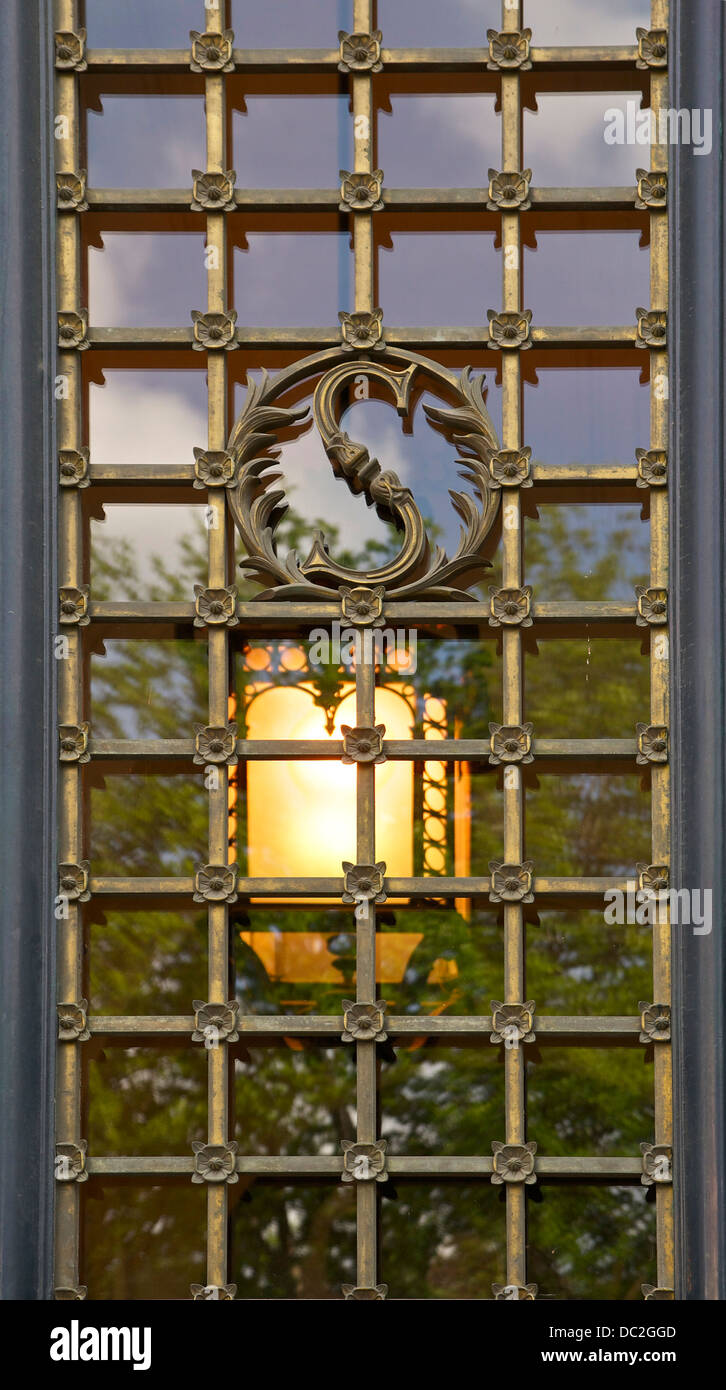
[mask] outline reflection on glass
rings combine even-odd
[[[526,441],[533,450],[533,461],[551,463],[634,463],[636,447],[644,447],[649,437],[649,386],[640,382],[640,368],[552,369],[537,367],[537,385],[524,383],[524,427]]]
[[[382,111],[378,120],[378,161],[384,171],[386,187],[478,187],[486,184],[488,167],[497,167],[500,159],[500,133],[494,93],[417,95],[398,93],[391,97],[392,114]]]
[[[95,1015],[171,1014],[191,1016],[193,998],[205,998],[207,975],[207,917],[203,906],[194,909],[159,912],[122,912],[104,909],[104,922],[89,924],[88,983],[90,1010]]]
[[[154,600],[174,597],[191,600],[195,581],[206,585],[206,562],[204,551],[206,513],[204,505],[104,504],[105,520],[91,519],[91,570],[94,599],[105,597],[106,592],[115,599]]]
[[[96,1155],[188,1155],[192,1142],[206,1137],[207,1070],[205,1049],[201,1044],[168,1051],[155,1048],[125,1048],[106,1046],[101,1054],[87,1063],[87,1112],[86,1127],[90,1152]]]
[[[238,1286],[237,1299],[341,1299],[341,1284],[356,1284],[356,1233],[355,1196],[339,1182],[304,1187],[267,1183],[241,1178],[242,1200],[233,1207],[230,1218],[230,1277]]]
[[[501,267],[494,247],[495,233],[484,232],[476,234],[398,233],[392,233],[392,249],[382,248],[379,257],[380,300],[385,306],[387,321],[393,324],[411,326],[437,326],[485,324],[487,308],[498,303],[500,293]]]
[[[203,96],[113,96],[104,94],[101,99],[102,113],[89,108],[87,115],[88,176],[90,187],[185,188],[191,185],[191,168],[206,168]]]
[[[501,0],[451,0],[444,6],[437,0],[378,0],[377,21],[383,32],[383,46],[413,48],[430,47],[486,47],[486,28],[490,27],[501,28]]]
[[[339,168],[352,169],[352,124],[347,96],[308,95],[304,96],[250,96],[245,98],[245,111],[233,110],[232,139],[238,186],[252,188],[336,188],[339,184]]]
[[[536,874],[558,876],[610,876],[633,873],[636,862],[650,863],[650,791],[643,788],[640,774],[540,774],[537,789],[527,789],[525,831],[526,858],[534,860]]]
[[[192,875],[207,860],[208,796],[201,777],[108,773],[104,786],[91,788],[91,861],[93,874],[120,876]]]
[[[322,234],[304,233],[249,234],[246,238],[248,250],[234,249],[234,295],[240,323],[265,327],[308,326],[338,326],[338,311],[352,303],[353,266],[348,232]]]
[[[338,29],[352,30],[352,0],[266,0],[263,6],[255,0],[232,0],[231,19],[236,45],[245,48],[338,48]]]
[[[537,112],[524,109],[524,163],[534,170],[534,181],[540,187],[623,186],[635,184],[635,168],[641,165],[645,147],[625,144],[607,144],[604,133],[612,126],[612,111],[627,112],[629,102],[636,113],[640,108],[641,92],[633,92],[561,93],[537,93]]]
[[[491,1183],[469,1184],[450,1183],[434,1185],[396,1180],[396,1199],[381,1202],[381,1243],[383,1276],[389,1284],[389,1297],[404,1299],[425,1299],[488,1300],[492,1298],[492,1283],[506,1284],[505,1251],[505,1209]]]
[[[533,321],[540,325],[617,325],[635,322],[635,307],[649,300],[649,253],[647,247],[639,248],[640,235],[637,230],[620,232],[552,232],[537,230],[537,251],[525,248],[524,275],[524,301],[533,314]]]
[[[204,262],[204,240],[201,234],[125,233],[105,232],[102,237],[103,247],[89,247],[89,307],[91,323],[106,326],[149,326],[170,327],[187,325],[192,308],[205,306],[207,289]]]
[[[189,736],[194,724],[207,722],[208,667],[206,646],[202,643],[184,639],[162,640],[123,638],[104,639],[104,653],[91,653],[91,724],[96,738],[176,738]]]
[[[191,1282],[205,1283],[206,1193],[185,1180],[183,1185],[139,1186],[117,1183],[104,1179],[102,1188],[92,1180],[86,1186],[84,1197],[84,1219],[81,1225],[82,1250],[81,1279],[88,1286],[88,1300],[189,1300]]]
[[[538,639],[537,650],[525,652],[526,674],[525,681],[526,717],[534,723],[536,736],[552,738],[591,738],[595,729],[599,738],[632,738],[635,725],[641,718],[649,703],[649,659],[642,651],[642,637],[640,633],[631,640],[597,638],[597,628],[590,627],[581,636],[564,639]]]
[[[325,1047],[290,1037],[281,1048],[250,1048],[245,1061],[237,1061],[235,1071],[235,1137],[239,1142],[241,1152],[249,1154],[339,1154],[341,1140],[355,1140],[355,1048]]]
[[[639,1156],[641,1140],[650,1138],[653,1125],[653,1067],[646,1063],[645,1048],[551,1048],[547,1046],[540,1049],[538,1061],[527,1057],[527,1108],[528,1132],[537,1138],[539,1153],[564,1156]],[[631,1013],[638,1012],[636,1000],[631,1006]],[[613,1095],[617,1093],[617,1104],[613,1104]]]
[[[645,1190],[639,1187],[546,1186],[541,1203],[528,1202],[527,1278],[538,1284],[538,1299],[618,1301],[642,1301],[641,1283],[648,1281],[656,1286],[656,1206],[645,1201]]]
[[[193,446],[202,447],[206,439],[207,421],[206,373],[202,370],[180,370],[144,371],[121,369],[104,369],[104,385],[93,382],[89,387],[89,442],[93,463],[114,466],[130,465],[191,463]]]
[[[498,1135],[502,1129],[504,1113],[504,1071],[500,1052],[491,1045],[487,1034],[465,1047],[443,1046],[421,1038],[395,1044],[396,1064],[382,1062],[379,1072],[379,1098],[381,1109],[381,1131],[397,1154],[475,1155],[487,1150],[489,1137]]]
[[[202,29],[199,0],[154,0],[153,5],[147,0],[124,0],[123,4],[109,3],[109,0],[85,0],[85,22],[87,27],[89,47],[147,48],[152,47],[188,49],[190,29]]]
[[[611,925],[605,922],[602,911],[538,909],[539,924],[527,930],[527,993],[536,1000],[538,1014],[583,1015],[634,1015],[639,1001],[652,998],[652,933],[646,926]]]
[[[524,23],[533,30],[532,45],[539,47],[547,46],[608,45],[636,45],[635,31],[638,25],[650,29],[650,0],[611,0],[604,6],[601,0],[525,0]]]
[[[537,499],[538,519],[526,517],[525,536],[526,582],[532,584],[538,597],[544,601],[571,599],[583,601],[592,600],[618,599],[634,601],[634,585],[646,582],[649,569],[649,525],[641,518],[641,503],[570,505],[541,502]]]

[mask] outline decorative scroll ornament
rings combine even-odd
[[[226,212],[235,210],[234,189],[236,174],[233,169],[225,172],[211,171],[204,172],[192,169],[193,189],[191,211],[208,211]]]
[[[234,1301],[238,1287],[235,1283],[223,1285],[207,1285],[191,1284],[190,1289],[193,1301]]]
[[[195,1169],[191,1179],[192,1183],[199,1184],[204,1182],[212,1184],[235,1184],[238,1180],[236,1169],[236,1155],[239,1147],[236,1141],[217,1145],[207,1145],[196,1141],[191,1144],[194,1155]]]
[[[530,52],[530,41],[533,33],[529,27],[518,31],[498,31],[488,28],[487,35],[489,46],[489,58],[487,64],[489,70],[505,70],[518,69],[522,71],[531,69]]]
[[[666,763],[668,759],[668,729],[664,726],[647,725],[639,723],[636,727],[638,750],[635,761],[639,764],[656,763]]]
[[[636,35],[638,42],[638,57],[636,61],[636,67],[643,69],[648,68],[663,68],[667,66],[668,44],[668,35],[666,29],[647,30],[639,26],[636,30]]]
[[[330,589],[367,587],[403,601],[413,598],[449,600],[465,598],[466,588],[490,563],[481,555],[500,501],[491,484],[489,464],[498,444],[483,400],[481,382],[467,368],[459,376],[417,355],[387,350],[387,361],[344,357],[340,347],[288,368],[271,380],[265,375],[249,384],[247,400],[227,445],[238,466],[236,486],[228,492],[230,509],[247,551],[241,569],[272,585],[261,597],[300,600],[330,597]],[[284,392],[308,375],[319,375],[313,396],[313,418],[335,476],[402,533],[399,553],[374,570],[362,573],[334,561],[322,532],[316,534],[306,559],[293,550],[283,559],[276,551],[275,531],[288,506],[284,491],[274,486],[282,476],[271,469],[280,430],[302,425],[308,408],[277,405]],[[384,471],[366,449],[340,429],[339,417],[349,400],[349,389],[361,372],[391,393],[400,416],[409,421],[414,390],[431,378],[453,406],[423,406],[428,421],[459,452],[460,477],[471,485],[474,495],[450,491],[452,505],[463,523],[459,543],[452,559],[429,539],[424,519],[412,492],[393,471]],[[341,316],[345,333],[347,321],[361,316]],[[380,330],[380,317],[372,317]]]
[[[519,726],[506,726],[490,723],[490,748],[489,763],[494,766],[503,763],[530,763],[535,759],[531,749],[533,729],[533,724],[529,722]]]
[[[213,865],[209,864],[200,868],[195,875],[195,889],[192,901],[199,902],[225,902],[231,904],[237,900],[236,886],[237,868],[230,865]]]
[[[235,327],[237,316],[237,311],[204,313],[193,309],[191,315],[193,322],[193,350],[201,351],[225,349],[232,350],[236,348]]]
[[[378,1284],[370,1287],[362,1286],[354,1286],[345,1284],[340,1287],[343,1294],[344,1300],[358,1300],[383,1301],[387,1298],[388,1288],[388,1284]]]
[[[489,865],[491,876],[491,886],[488,900],[493,903],[504,902],[522,902],[529,903],[534,901],[534,895],[532,891],[532,873],[533,861],[525,861],[521,864],[499,863],[492,860]]]
[[[78,312],[72,311],[62,311],[57,314],[58,340],[58,349],[83,351],[89,348],[90,344],[87,336],[88,328],[88,312],[85,308]]]
[[[640,210],[653,209],[664,209],[667,204],[667,173],[663,171],[647,171],[643,169],[636,169],[637,185],[637,196],[635,202],[635,207]]]
[[[499,171],[490,168],[488,172],[489,182],[487,209],[491,211],[527,211],[531,206],[529,194],[532,170],[528,169],[521,171]]]
[[[525,1144],[505,1144],[499,1141],[492,1141],[491,1145],[494,1157],[494,1170],[491,1176],[491,1184],[498,1185],[505,1183],[522,1183],[529,1185],[536,1183],[535,1164],[535,1156],[538,1144],[532,1142]]]
[[[190,31],[192,46],[190,69],[195,72],[211,71],[220,72],[230,72],[234,70],[233,53],[234,32],[230,29],[226,29],[222,32],[206,32]]]
[[[82,1285],[76,1286],[59,1286],[54,1289],[54,1299],[57,1301],[82,1301],[86,1299],[87,1295],[87,1286]]]
[[[636,455],[638,466],[638,478],[636,483],[637,487],[665,486],[667,482],[667,454],[665,450],[650,450],[636,449]]]
[[[497,350],[525,350],[531,348],[532,344],[530,333],[532,311],[502,311],[488,310],[489,338],[486,347]]]
[[[341,182],[339,212],[375,212],[383,209],[382,192],[383,171],[379,169],[371,172],[350,172],[340,169]]]
[[[78,1143],[68,1142],[56,1143],[54,1168],[56,1181],[68,1183],[73,1182],[82,1183],[87,1181],[89,1176],[86,1167],[87,1142],[83,1139]]]
[[[230,1042],[238,1042],[239,1035],[237,1028],[239,1005],[237,1001],[233,1000],[223,1003],[208,1003],[194,999],[193,1006],[195,1013],[195,1029],[192,1034],[192,1041],[203,1042],[209,1050],[223,1040]]]
[[[195,459],[195,479],[193,485],[196,489],[228,487],[234,486],[235,480],[235,461],[232,455],[226,451],[207,451],[195,447],[193,451]]]
[[[637,308],[637,333],[635,345],[638,348],[644,348],[665,349],[667,341],[667,315],[665,311],[659,310],[647,310],[643,308]]]
[[[668,590],[664,588],[648,588],[639,584],[635,589],[638,613],[636,620],[637,626],[661,625],[666,624],[668,619]]]
[[[381,51],[382,31],[378,30],[368,33],[349,33],[339,29],[338,34],[340,46],[340,55],[337,69],[341,72],[378,72],[382,70]]]
[[[518,1042],[530,1043],[536,1040],[533,1028],[535,1001],[529,1000],[522,1003],[505,1004],[496,1000],[491,1000],[493,1030],[489,1040],[494,1044],[505,1043],[508,1047],[516,1046]]]
[[[58,865],[58,896],[62,897],[69,901],[87,902],[92,896],[88,887],[89,877],[90,861],[84,860],[79,863],[63,863]]]
[[[673,1301],[675,1296],[673,1289],[664,1287],[658,1287],[645,1283],[641,1285],[641,1291],[645,1301]]]
[[[641,1043],[648,1044],[655,1042],[668,1042],[671,1037],[671,1013],[669,1005],[650,1003],[640,1001],[638,1006],[641,1012],[641,1031],[639,1037]]]
[[[237,765],[237,724],[233,722],[226,726],[203,726],[195,725],[195,746],[194,763],[199,765],[216,764]]]
[[[492,455],[490,462],[491,485],[493,489],[509,487],[530,487],[534,484],[530,474],[531,448],[527,447],[520,450],[511,450],[499,451]]]
[[[506,1285],[492,1284],[492,1291],[495,1301],[535,1301],[539,1285],[532,1283],[524,1285],[510,1284]]]
[[[59,756],[61,762],[74,762],[85,763],[89,761],[91,756],[88,747],[90,726],[86,721],[78,725],[59,725]]]
[[[88,1002],[85,998],[75,1002],[57,1004],[58,1026],[58,1041],[88,1041],[91,1035],[87,1025],[87,1018]]]
[[[76,450],[71,449],[59,451],[58,459],[59,467],[59,485],[63,487],[75,487],[84,488],[90,486],[90,480],[88,476],[89,460],[89,450],[86,446]]]
[[[641,1143],[642,1167],[641,1184],[648,1187],[658,1183],[663,1184],[672,1182],[672,1147],[668,1145],[652,1145],[648,1143]]]
[[[231,585],[223,588],[205,588],[199,584],[194,584],[196,616],[194,620],[194,626],[201,627],[209,625],[214,626],[237,626],[236,605],[237,595],[235,586]]]
[[[511,588],[497,589],[490,586],[490,611],[489,624],[494,627],[503,626],[517,626],[527,627],[532,625],[531,610],[532,586],[525,586],[520,589]]]
[[[87,70],[86,51],[86,42],[87,32],[85,28],[81,28],[77,31],[59,31],[54,34],[55,54],[55,65],[57,69],[81,72]]]
[[[639,863],[635,865],[638,873],[638,884],[639,890],[654,893],[667,890],[669,886],[669,867],[662,865],[647,865]]]
[[[60,171],[56,173],[57,207],[59,211],[83,212],[89,208],[86,199],[87,170],[83,169],[76,173],[69,171]]]
[[[372,865],[354,865],[347,861],[343,861],[342,866],[344,873],[344,890],[341,901],[347,905],[364,900],[380,903],[386,901],[384,878],[386,867],[385,860]]]
[[[348,313],[341,310],[338,315],[341,331],[343,351],[382,351],[385,347],[382,325],[383,319],[383,310],[378,308],[369,313],[365,312]]]
[[[359,627],[371,627],[378,628],[384,626],[383,605],[385,591],[382,586],[372,588],[365,586],[357,586],[353,588],[340,587],[341,603],[341,615],[344,620]]]
[[[386,1004],[384,1000],[378,1000],[373,1003],[358,1003],[343,998],[343,1029],[341,1037],[343,1042],[362,1041],[384,1042],[388,1036],[385,1030],[385,1016]]]
[[[380,764],[386,761],[386,757],[383,747],[383,737],[385,733],[385,725],[381,724],[372,728],[356,727],[341,725],[341,731],[343,735],[343,752],[341,760],[343,764],[362,763],[371,763]]]
[[[90,618],[88,610],[89,598],[89,586],[83,586],[79,588],[71,587],[62,587],[59,591],[59,623],[63,625],[71,625],[84,626],[90,624]]]
[[[387,1140],[381,1140],[375,1143],[359,1143],[343,1140],[341,1144],[343,1155],[342,1182],[367,1181],[385,1182],[387,1178],[386,1165],[386,1156]]]

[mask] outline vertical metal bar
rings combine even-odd
[[[56,1204],[56,1286],[76,1287],[79,1283],[80,1186],[72,1181],[58,1184]],[[81,1054],[79,1042],[67,1042],[58,1046],[56,1077],[57,1141],[77,1144],[81,1139]],[[58,855],[61,863],[79,863],[84,857],[82,814],[82,770],[78,761],[60,764]],[[82,995],[83,922],[81,906],[71,901],[57,924],[57,996],[60,1001],[76,1002]],[[78,587],[83,581],[83,545],[81,495],[77,487],[64,489],[59,500],[59,585]],[[58,311],[78,312],[80,308],[80,228],[77,216],[67,215],[57,220],[56,278]],[[80,449],[82,442],[80,355],[76,350],[59,352],[58,369],[62,382],[57,411],[58,449]],[[56,139],[56,168],[78,171],[80,142],[78,77],[74,71],[58,71],[56,82],[56,108],[61,138]],[[82,663],[82,629],[78,626],[68,629],[68,652],[59,663],[59,723],[77,726],[83,722]],[[56,0],[56,26],[61,32],[78,30],[77,0]]]
[[[209,212],[206,219],[207,306],[209,313],[228,310],[226,214]],[[208,630],[208,725],[219,726],[227,724],[229,700],[229,668],[228,629],[211,626]],[[225,1044],[208,1049],[208,1135],[210,1144],[225,1144],[229,1138],[229,1084],[227,1048]],[[208,910],[208,989],[211,1002],[225,1002],[229,996],[228,935],[228,905],[210,902]],[[207,1196],[207,1283],[218,1287],[227,1283],[227,1187],[209,1186]],[[226,145],[225,76],[216,73],[205,76],[205,98],[207,171],[226,171]],[[211,451],[224,450],[227,438],[227,352],[216,350],[207,354],[208,410],[208,446]],[[217,490],[208,493],[206,518],[208,531],[208,587],[224,587],[227,582],[227,519],[224,493]],[[214,779],[208,787],[209,809],[209,863],[228,863],[228,769],[224,766],[214,768]],[[211,31],[223,28],[223,15],[218,7],[203,6],[204,27]]]
[[[521,905],[515,903],[504,906],[504,986],[506,1002],[521,1002],[524,996],[525,936]],[[502,170],[520,171],[522,164],[520,82],[518,73],[501,73]],[[526,1281],[526,1218],[524,1186],[506,1185],[507,1246],[507,1283],[524,1285]],[[508,1144],[525,1142],[525,1066],[522,1048],[505,1049],[505,1137]],[[502,587],[520,588],[523,582],[522,520],[519,490],[510,490],[503,504]],[[523,661],[520,628],[503,630],[503,723],[517,725],[522,719]],[[523,856],[524,795],[520,768],[505,768],[504,783],[504,862],[520,863]],[[503,310],[520,310],[522,292],[520,223],[517,213],[502,213]],[[503,448],[521,448],[521,365],[518,351],[502,351],[503,416]],[[511,8],[502,1],[502,31],[522,28],[522,6]]]
[[[371,212],[356,212],[352,214],[353,225],[355,308],[356,312],[371,312],[374,307],[373,301],[375,277],[373,225]],[[352,94],[354,133],[354,172],[371,173],[373,166],[372,162],[374,141],[372,95],[372,81],[369,73],[352,75]],[[357,33],[370,33],[373,26],[373,0],[353,0],[353,31]]]

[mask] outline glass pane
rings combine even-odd
[[[378,0],[377,21],[383,32],[383,42],[386,47],[486,47],[486,29],[490,26],[500,29],[501,13],[501,0],[449,0],[444,7],[439,0]]]
[[[102,247],[89,246],[89,310],[91,324],[110,326],[148,326],[171,327],[188,325],[192,308],[206,309],[207,277],[204,262],[205,241],[201,234],[152,234],[103,232]]]
[[[190,737],[194,724],[207,722],[208,663],[206,645],[202,642],[174,639],[164,640],[113,638],[104,640],[104,653],[91,653],[91,724],[96,738],[169,738]]]
[[[352,28],[352,0],[266,0],[263,6],[255,0],[232,0],[231,17],[237,46],[245,48],[338,48],[338,30],[342,28],[349,32]]]
[[[601,0],[524,0],[524,23],[533,30],[532,44],[538,47],[554,45],[561,46],[594,45],[636,45],[635,31],[638,25],[650,29],[651,0],[610,0],[604,5]]]
[[[338,325],[338,310],[352,306],[353,282],[353,265],[348,232],[291,234],[279,233],[247,235],[245,249],[234,248],[235,303],[241,323],[266,327]]]
[[[391,1297],[402,1299],[492,1299],[492,1283],[505,1284],[505,1207],[499,1201],[496,1189],[488,1182],[474,1185],[453,1183],[428,1184],[396,1181],[396,1200],[383,1200],[381,1204],[381,1229],[382,1261]]]
[[[89,184],[96,187],[175,188],[191,187],[191,168],[205,169],[204,105],[202,96],[113,96],[104,94],[101,98],[102,112],[90,108],[87,113],[87,149]]]
[[[88,1062],[87,1096],[88,1100],[87,1131],[90,1152],[96,1155],[189,1155],[193,1141],[203,1140],[207,1131],[207,1054],[203,1045],[188,1044],[173,1051],[163,1051],[158,1047],[127,1048],[106,1046],[100,1056]]]
[[[289,1037],[282,1048],[251,1047],[246,1060],[235,1063],[235,1137],[239,1142],[241,1152],[249,1154],[339,1154],[341,1140],[355,1138],[355,1051],[353,1047],[326,1047]]]
[[[406,1155],[429,1154],[473,1155],[482,1153],[483,1136],[498,1135],[502,1129],[504,1112],[504,1070],[500,1053],[485,1035],[465,1047],[448,1047],[420,1038],[405,1043],[396,1042],[396,1064],[382,1063],[379,1073],[379,1095],[382,1136],[388,1138],[393,1153]]]
[[[634,463],[636,448],[645,446],[649,437],[649,386],[641,382],[639,369],[600,368],[572,369],[537,367],[537,385],[526,382],[524,388],[524,421],[525,439],[533,450],[533,461],[552,463]]]
[[[650,863],[650,791],[644,788],[640,774],[556,775],[538,773],[538,788],[527,790],[525,828],[526,857],[533,860],[536,874],[547,876],[607,876],[633,873],[635,862]]]
[[[105,521],[91,520],[92,564],[92,583],[94,598],[170,600],[174,598],[192,600],[194,582],[206,584],[207,569],[206,548],[207,535],[205,505],[134,504],[104,504]]]
[[[500,133],[494,93],[423,95],[396,93],[391,96],[392,114],[381,110],[378,122],[378,157],[387,188],[474,186],[486,185],[488,167],[498,167]]]
[[[201,8],[199,0],[152,0],[124,0],[123,4],[109,3],[109,0],[85,0],[85,21],[88,31],[88,43],[90,47],[146,48],[159,47],[185,49],[189,48],[189,34],[191,29],[204,29],[200,19]]]
[[[639,246],[640,236],[638,230],[618,232],[550,232],[539,229],[536,236],[537,251],[525,247],[524,272],[524,303],[532,311],[534,324],[550,326],[567,325],[622,325],[634,323],[636,306],[649,303],[649,248]]]
[[[526,580],[535,587],[535,596],[543,600],[572,599],[581,601],[613,599],[634,601],[634,585],[646,582],[649,569],[649,526],[641,518],[641,503],[577,505],[542,503],[537,499],[538,519],[526,517],[525,536]]]
[[[536,1000],[537,1014],[584,1015],[632,1015],[637,1012],[638,1001],[652,998],[652,934],[648,927],[609,925],[600,911],[538,909],[539,924],[527,929],[527,992]]]
[[[340,1183],[324,1183],[317,1186],[282,1186],[242,1178],[243,1198],[231,1211],[231,1240],[230,1279],[238,1284],[237,1299],[341,1299],[342,1283],[355,1284],[355,1196]]]
[[[538,1283],[538,1299],[581,1300],[642,1300],[641,1284],[646,1281],[657,1284],[655,1265],[656,1205],[645,1201],[645,1190],[639,1187],[606,1188],[576,1184],[560,1187],[546,1186],[541,1203],[528,1202],[528,1278]]]
[[[232,137],[233,159],[238,186],[252,188],[336,188],[339,184],[339,169],[352,169],[352,126],[347,96],[246,96],[244,112],[233,110]]]
[[[104,1178],[102,1187],[93,1180],[89,1183],[81,1228],[83,1245],[82,1260],[82,1280],[88,1287],[88,1300],[189,1300],[191,1282],[205,1283],[206,1211],[206,1193],[185,1180],[184,1184],[144,1187],[115,1183]]]
[[[618,134],[615,121],[623,121],[623,141],[628,135],[627,115],[634,131],[641,102],[641,92],[553,93],[536,92],[537,112],[523,110],[525,165],[533,169],[535,182],[540,187],[629,186],[635,184],[635,172],[648,154],[647,145],[631,143],[607,143],[606,132]]]
[[[203,906],[192,911],[187,909],[163,912],[121,912],[104,908],[104,923],[90,923],[88,959],[90,1011],[96,1015],[171,1014],[191,1016],[193,999],[204,999],[207,986],[207,915]]]
[[[208,796],[201,777],[107,773],[103,787],[91,787],[91,860],[93,874],[120,876],[192,875],[200,865],[207,862]]]
[[[91,383],[89,387],[89,442],[93,463],[108,465],[182,464],[193,462],[193,446],[202,447],[207,437],[207,403],[206,372],[199,370],[172,370],[150,371],[103,369],[104,384]]]
[[[536,652],[525,651],[526,674],[525,679],[526,717],[534,723],[536,736],[551,738],[632,738],[635,725],[649,707],[649,660],[641,649],[642,633],[629,640],[597,638],[597,629],[591,626],[582,636],[565,639],[538,639]]]
[[[653,1122],[653,1067],[646,1064],[645,1048],[552,1048],[540,1047],[540,1060],[533,1061],[527,1051],[527,1110],[528,1134],[536,1138],[539,1153],[555,1156],[638,1156],[640,1140],[651,1138]],[[637,1003],[633,1003],[630,1012],[637,1012]]]
[[[385,305],[386,320],[392,324],[410,326],[438,326],[482,324],[486,321],[486,310],[499,302],[501,275],[499,256],[494,247],[495,235],[494,231],[470,234],[438,233],[392,233],[392,248],[382,247],[379,256],[380,302]]]

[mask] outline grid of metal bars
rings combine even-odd
[[[90,328],[81,315],[81,213],[58,217],[59,404],[61,486],[61,572],[63,589],[82,591],[84,572],[82,498],[76,482],[129,486],[192,483],[193,466],[107,466],[84,460],[80,349],[188,349],[194,330]],[[195,1159],[87,1156],[81,1132],[81,1037],[58,1046],[57,1285],[59,1297],[85,1297],[79,1266],[79,1211],[85,1176],[134,1175],[140,1180],[195,1171]],[[60,680],[61,764],[60,857],[63,865],[84,865],[83,765],[89,755],[101,765],[144,758],[168,767],[192,760],[194,740],[95,740],[84,721],[83,627],[70,622]],[[56,0],[57,52],[58,171],[80,170],[80,69],[96,75],[188,72],[189,51],[94,50],[76,42],[80,21],[77,0]],[[65,1013],[82,995],[83,908],[62,866],[59,891],[66,907],[58,931],[58,993]],[[152,631],[155,624],[191,625],[195,604],[91,600],[87,604],[89,620],[102,631]],[[532,601],[532,615],[542,633],[585,621],[594,627],[629,629],[639,612],[636,603],[548,601],[546,597]],[[640,1018],[537,1017],[537,1034],[542,1043],[638,1043]],[[190,900],[193,879],[102,877],[92,873],[81,885],[103,902],[144,905]],[[334,620],[340,605],[331,603],[238,603],[242,631],[264,636]],[[534,739],[534,753],[556,766],[602,758],[614,771],[632,767],[639,743],[634,739]],[[638,48],[536,48],[529,52],[535,70],[593,73],[635,70]],[[559,1158],[536,1155],[537,1179],[639,1182],[642,1158]],[[358,1257],[356,1297],[371,1297],[379,1282],[376,1182],[356,1180]],[[91,1035],[126,1045],[151,1037],[192,1036],[192,1017],[89,1017]],[[340,51],[233,50],[238,73],[332,72]],[[490,54],[485,49],[381,51],[386,69],[424,73],[481,71]],[[189,207],[190,191],[87,189],[83,194],[91,211],[168,212]],[[530,200],[536,209],[622,211],[635,207],[637,189],[533,189]],[[522,1181],[507,1181],[507,1280],[516,1297],[527,1297],[525,1189]],[[389,1154],[385,1160],[391,1176],[465,1176],[488,1180],[496,1168],[492,1156],[423,1158]],[[219,1295],[228,1281],[226,1184],[207,1185],[207,1285]],[[473,600],[464,604],[388,602],[386,619],[399,626],[486,622],[487,606]],[[633,347],[640,327],[548,328],[534,325],[531,341],[545,348]],[[343,1158],[241,1155],[234,1160],[238,1173],[338,1179]],[[208,1049],[208,1144],[222,1147],[229,1141],[229,1064],[226,1046]],[[238,1019],[243,1037],[340,1037],[341,1019],[324,1016],[249,1017]],[[375,1146],[378,1130],[375,1042],[357,1040],[357,1143]],[[209,726],[225,726],[229,717],[229,630],[208,627]],[[501,68],[502,170],[522,169],[521,73]],[[383,190],[384,206],[401,210],[483,208],[487,189]],[[636,465],[548,465],[531,469],[537,484],[623,485],[639,478]],[[205,72],[207,171],[226,170],[226,74]],[[356,312],[374,310],[375,254],[371,213],[352,213]],[[482,348],[488,329],[407,329],[386,326],[387,344],[411,350]],[[624,879],[534,877],[532,888],[541,904],[598,904],[605,888],[625,887]],[[505,1001],[524,1001],[525,931],[521,901],[504,904]],[[210,1002],[228,999],[228,908],[223,902],[208,903],[208,982]],[[208,450],[225,450],[228,433],[228,354],[208,351]],[[338,329],[272,330],[238,327],[234,339],[239,346],[309,351],[338,343]],[[393,1041],[411,1034],[454,1039],[491,1032],[492,1017],[400,1018],[386,1020]],[[234,190],[237,209],[335,209],[338,190]],[[354,71],[351,76],[356,172],[371,173],[374,142],[371,73]],[[503,724],[521,725],[523,718],[523,650],[521,627],[503,628]],[[505,1143],[522,1146],[527,1140],[523,1048],[505,1051]],[[229,584],[230,524],[223,490],[209,490],[208,587]],[[521,354],[502,350],[503,450],[523,448]],[[667,449],[668,391],[665,339],[650,339],[651,452]],[[207,247],[216,250],[208,274],[208,313],[228,311],[226,215],[210,210],[206,218]],[[520,214],[502,211],[503,313],[522,309]],[[341,879],[247,879],[237,884],[244,897],[341,897]],[[505,493],[502,587],[520,589],[524,582],[520,490]],[[361,762],[357,767],[357,862],[372,865],[376,859],[374,766]],[[520,771],[510,768],[504,780],[504,860],[515,865],[523,860],[524,796]],[[668,221],[665,206],[651,206],[651,310],[667,309]],[[668,589],[667,488],[651,486],[651,589]],[[669,864],[668,763],[652,761],[652,864]],[[375,906],[371,902],[357,920],[357,1001],[376,999]],[[668,726],[668,626],[651,629],[651,726]],[[228,779],[225,767],[209,796],[209,864],[229,862]],[[659,1290],[673,1288],[672,1190],[669,1180],[656,1183]],[[655,1145],[672,1145],[670,1045],[655,1045]],[[337,742],[255,744],[239,739],[239,758],[340,757],[343,747]],[[653,1000],[670,1003],[670,927],[653,927]],[[492,886],[489,878],[436,878],[436,897],[486,899]],[[374,666],[361,663],[356,674],[357,724],[374,726]],[[483,760],[490,746],[475,740],[437,741],[437,758]],[[667,70],[659,63],[649,65],[651,108],[667,107]],[[375,28],[374,0],[353,0],[353,31],[370,35]],[[387,758],[410,760],[430,752],[422,740],[386,743]],[[390,896],[430,893],[430,879],[386,880]],[[521,30],[526,20],[522,5],[502,1],[502,30]],[[200,28],[222,30],[226,16],[200,2]],[[667,0],[652,0],[652,30],[667,30]],[[651,170],[667,170],[667,147],[653,144]]]

